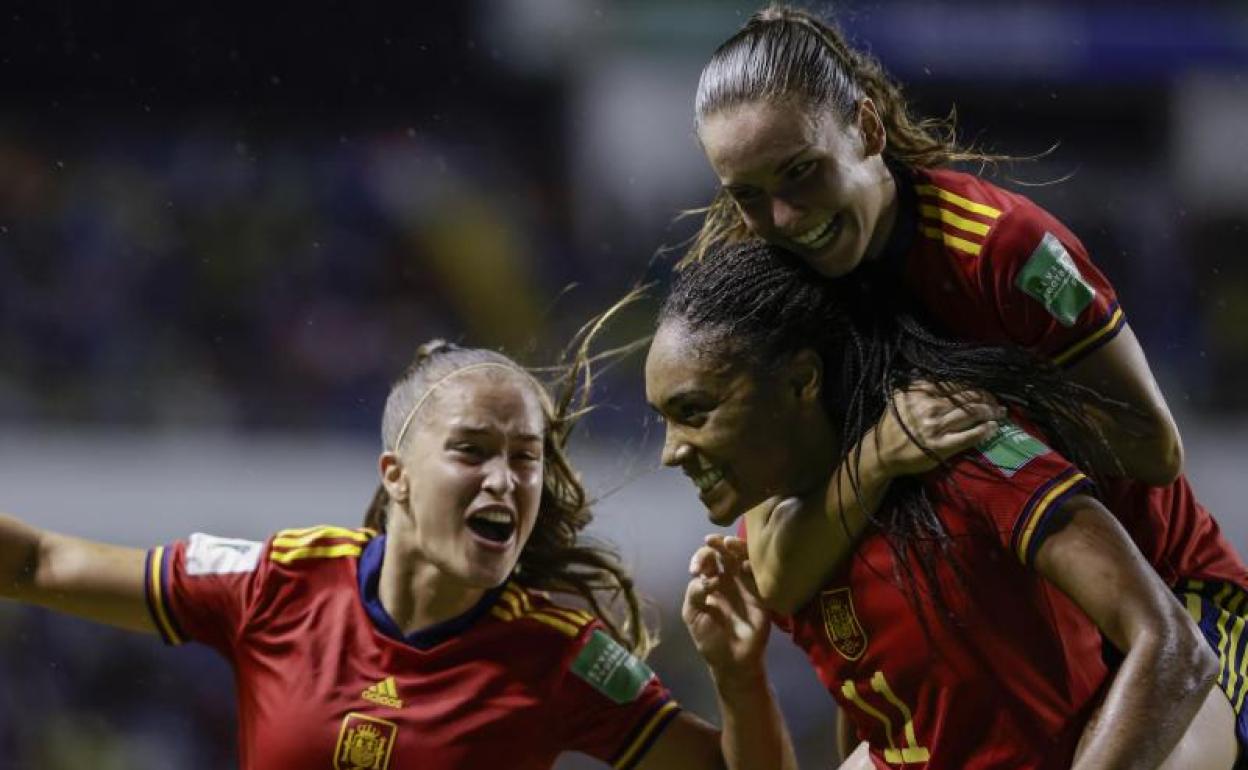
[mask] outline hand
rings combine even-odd
[[[762,604],[750,569],[745,542],[735,537],[709,535],[690,560],[691,579],[685,594],[682,616],[696,647],[710,667],[717,682],[722,685],[726,679],[755,677],[762,669],[762,659],[770,629],[770,619]]]
[[[920,474],[935,468],[941,461],[984,442],[996,433],[1007,412],[992,395],[982,390],[965,388],[954,384],[917,381],[907,388],[895,391],[892,397],[893,408],[887,409],[872,432],[880,465],[891,477]]]

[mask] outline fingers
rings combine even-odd
[[[691,557],[689,568],[690,574],[695,576],[712,577],[719,575],[722,570],[720,563],[719,552],[709,544],[699,547]]]
[[[990,393],[976,389],[963,389],[942,393],[934,389],[938,387],[921,381],[915,388],[897,391],[894,395],[894,403],[905,427],[924,444],[931,444],[945,433],[959,433],[992,421],[1002,421],[1008,413]]]

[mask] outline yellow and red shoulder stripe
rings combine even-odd
[[[527,590],[513,581],[508,581],[499,597],[498,602],[491,609],[491,614],[498,619],[509,622],[524,618],[535,621],[556,629],[566,636],[573,637],[579,636],[582,630],[594,620],[594,615],[584,611],[560,607],[543,600],[535,604],[533,598]]]
[[[1047,482],[1033,493],[1016,523],[1012,540],[1013,547],[1016,555],[1022,564],[1029,566],[1044,536],[1044,525],[1049,514],[1059,509],[1064,501],[1072,495],[1090,487],[1091,483],[1085,474],[1072,467]]]
[[[915,186],[918,198],[921,232],[926,238],[942,242],[947,248],[973,256],[978,256],[994,223],[1002,215],[1002,211],[984,203],[972,200],[945,188],[929,183],[920,183]]]
[[[351,557],[359,557],[364,547],[376,534],[373,530],[364,528],[354,529],[325,525],[308,528],[284,530],[276,534],[272,541],[269,554],[270,561],[287,564],[300,560]]]

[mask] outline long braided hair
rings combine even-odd
[[[394,451],[406,417],[432,385],[448,374],[469,365],[492,364],[509,367],[525,375],[537,390],[546,420],[543,442],[544,472],[543,485],[535,527],[521,552],[513,580],[529,588],[578,596],[605,625],[612,637],[643,658],[657,643],[657,633],[643,621],[641,601],[633,581],[615,551],[601,544],[583,542],[579,535],[594,519],[583,483],[569,462],[566,450],[574,426],[588,410],[592,375],[589,347],[594,329],[584,329],[573,342],[563,364],[555,368],[555,396],[530,372],[506,356],[493,350],[464,347],[438,339],[421,345],[411,363],[392,388],[382,420],[382,439],[384,448]],[[363,525],[384,533],[391,502],[384,486],[379,486],[366,511]]]
[[[911,167],[938,167],[961,161],[998,162],[1009,156],[989,154],[958,145],[953,111],[946,118],[915,118],[902,89],[873,56],[850,45],[838,27],[805,10],[777,3],[754,13],[742,28],[716,49],[701,73],[695,99],[695,127],[722,110],[755,101],[794,102],[813,112],[825,111],[844,124],[851,122],[863,97],[872,99],[887,135],[885,159]],[[714,245],[744,240],[750,234],[733,199],[721,189],[707,208],[688,213],[704,213],[703,224],[683,260],[696,261],[706,256]]]
[[[858,468],[861,439],[894,404],[891,394],[919,379],[981,388],[1019,409],[1025,418],[1039,426],[1053,445],[1075,464],[1087,468],[1089,441],[1104,444],[1103,436],[1088,417],[1088,410],[1108,403],[1093,391],[1070,381],[1058,367],[1020,348],[983,346],[943,339],[929,331],[904,308],[888,307],[889,298],[863,294],[862,284],[827,281],[789,253],[757,239],[716,247],[708,257],[677,272],[659,313],[659,324],[681,323],[702,354],[747,367],[747,371],[765,372],[787,356],[807,348],[818,352],[824,363],[823,405],[840,432],[842,461],[849,470],[851,485],[861,502]],[[935,567],[949,556],[950,537],[920,479],[897,478],[870,522],[885,535],[910,586],[917,584],[905,553],[913,553],[942,617],[948,617],[948,606],[940,594]]]

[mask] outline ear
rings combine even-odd
[[[407,476],[400,459],[396,453],[391,451],[385,451],[379,457],[378,465],[381,482],[391,500],[398,501],[406,500],[408,493],[408,483]]]
[[[860,136],[863,142],[865,157],[871,157],[883,153],[887,143],[887,134],[877,108],[873,101],[869,97],[865,97],[859,102],[857,120]]]
[[[792,355],[785,366],[784,375],[789,391],[800,401],[807,404],[819,402],[823,383],[823,362],[821,357],[812,349],[803,349]]]

